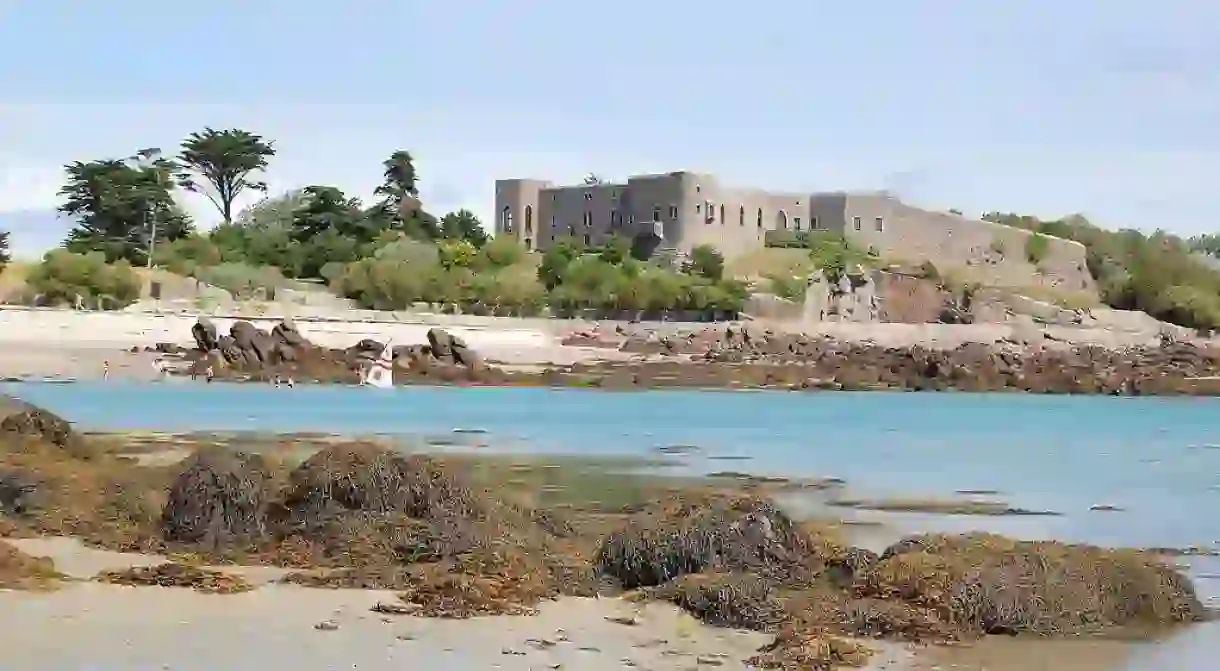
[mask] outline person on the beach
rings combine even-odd
[[[207,383],[211,383],[214,378],[214,371],[213,367],[210,363],[205,370],[205,378]]]
[[[103,380],[108,380],[109,374],[109,364],[108,360],[103,361]]]

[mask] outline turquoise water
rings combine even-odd
[[[281,389],[252,385],[86,383],[54,384],[0,384],[0,390],[60,413],[87,430],[241,430],[287,432],[314,431],[349,434],[448,435],[456,428],[484,430],[489,450],[559,454],[650,455],[670,446],[695,446],[694,453],[681,457],[688,470],[708,472],[719,470],[845,478],[853,494],[950,496],[959,489],[996,490],[1012,506],[1061,512],[1062,516],[993,518],[913,515],[879,515],[905,529],[992,530],[1023,537],[1038,537],[1127,546],[1218,546],[1220,527],[1220,399],[1173,399],[964,394],[707,392],[679,391],[612,393],[576,390],[409,388],[391,391],[315,386]],[[1134,648],[1128,670],[1209,668],[1220,650],[1220,626],[1214,623],[1189,630],[1168,643]],[[1212,558],[1185,559],[1204,598],[1215,603],[1220,597],[1220,562]],[[1121,506],[1121,512],[1090,512],[1097,502]]]
[[[481,428],[494,449],[548,453],[651,454],[669,445],[697,446],[697,452],[684,458],[691,470],[844,477],[857,495],[952,495],[957,489],[996,490],[1012,506],[1065,513],[1059,517],[1031,517],[984,521],[1024,536],[1044,536],[1113,545],[1206,546],[1220,540],[1220,518],[1209,513],[1220,505],[1220,399],[1169,399],[1016,395],[877,393],[745,393],[673,391],[614,393],[574,390],[411,387],[391,391],[319,386],[278,389],[260,385],[83,383],[54,385],[25,383],[0,389],[62,414],[84,429],[316,431],[341,433],[448,434],[455,428]],[[1091,512],[1088,507],[1099,502],[1121,506],[1122,512]],[[942,519],[941,525],[979,525],[978,519]]]

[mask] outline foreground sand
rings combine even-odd
[[[268,567],[230,567],[224,570],[241,575],[258,589],[235,595],[201,594],[185,588],[128,587],[86,582],[100,571],[161,563],[162,557],[95,550],[67,538],[8,539],[10,543],[31,555],[52,557],[60,571],[78,580],[46,594],[0,590],[0,641],[8,665],[31,670],[160,668],[182,670],[294,668],[304,671],[356,668],[364,670],[399,669],[426,661],[428,669],[655,669],[745,669],[744,661],[771,638],[767,634],[711,628],[665,603],[634,604],[618,599],[567,598],[544,604],[536,616],[450,620],[384,615],[369,611],[377,602],[394,602],[392,591],[311,589],[275,583],[286,571]],[[864,671],[1038,671],[1069,668],[1075,671],[1115,671],[1126,668],[1131,645],[1115,642],[1079,641],[1018,641],[993,638],[953,648],[912,648],[873,641],[867,643],[879,651]]]
[[[662,604],[634,605],[618,599],[566,599],[545,604],[537,616],[448,620],[382,615],[368,610],[379,601],[394,602],[393,592],[314,589],[271,583],[283,571],[260,568],[234,570],[260,586],[254,591],[232,595],[201,594],[187,589],[74,583],[50,593],[0,592],[0,645],[8,665],[30,670],[168,668],[183,670],[292,668],[300,670],[367,669],[399,669],[426,662],[427,669],[625,669],[745,668],[742,662],[770,639],[766,634],[716,629],[702,625],[675,607]],[[103,570],[158,563],[160,558],[87,549],[70,539],[9,540],[28,554],[53,557],[62,573],[85,580]],[[907,656],[897,649],[870,668],[885,669]],[[611,620],[633,619],[633,626]]]

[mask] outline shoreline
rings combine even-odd
[[[1211,340],[1162,341],[1156,333],[1051,326],[827,323],[810,325],[805,334],[748,323],[700,324],[626,324],[534,319],[416,315],[375,323],[333,320],[292,322],[263,317],[251,322],[205,320],[212,335],[202,342],[194,314],[105,313],[44,310],[0,312],[0,377],[11,381],[49,379],[95,380],[107,373],[110,379],[152,381],[161,377],[154,367],[160,360],[179,378],[215,365],[219,380],[264,382],[279,374],[303,384],[358,381],[360,367],[386,342],[395,345],[395,384],[507,387],[564,387],[628,390],[657,388],[810,391],[968,391],[1018,393],[1220,396],[1220,348]],[[436,332],[462,351],[462,359],[430,350]],[[236,350],[231,338],[223,351],[214,348],[235,325],[246,328]]]
[[[101,571],[159,564],[165,557],[84,548],[78,540],[48,537],[7,540],[32,556],[50,556],[73,581],[52,592],[0,592],[0,630],[13,639],[4,642],[26,669],[56,669],[88,662],[121,668],[134,664],[171,664],[175,668],[243,668],[225,652],[258,650],[258,667],[290,660],[296,668],[396,668],[406,657],[431,656],[453,668],[623,668],[685,669],[710,665],[741,669],[743,660],[756,654],[772,637],[770,633],[742,632],[696,622],[690,615],[662,602],[645,602],[620,597],[585,598],[561,595],[557,600],[543,599],[537,615],[478,617],[459,621],[368,612],[379,601],[395,601],[397,590],[313,589],[278,582],[292,569],[244,566],[219,567],[225,572],[246,576],[256,589],[233,595],[200,595],[182,587],[119,587],[86,581]],[[948,663],[959,669],[1057,668],[1052,661],[1073,660],[1073,668],[1107,670],[1131,645],[1119,642],[1057,641],[1013,646],[992,636],[962,645],[939,648],[870,639],[859,642],[877,652],[862,669],[929,670]],[[97,444],[102,453],[132,460],[140,456],[154,457],[148,466],[156,471],[178,463],[191,451],[178,449],[165,464],[154,459],[168,446],[190,446],[180,435],[147,435],[144,444],[136,434],[85,435],[92,442],[110,438],[112,444]],[[520,470],[522,455],[451,455],[472,464],[502,463],[515,478],[543,477],[541,492],[556,492],[546,484],[555,473],[544,464],[553,457],[538,457],[539,465]],[[262,435],[281,469],[309,456],[299,453],[302,441],[323,447],[344,443],[343,438]],[[758,482],[753,488],[719,480],[725,490],[768,499],[788,482]],[[601,477],[592,471],[562,487],[580,498]],[[627,495],[633,500],[649,490],[691,491],[690,478],[661,488],[657,483]],[[51,630],[85,642],[67,650],[39,633]],[[157,631],[157,645],[133,645],[137,632]],[[254,449],[249,435],[229,447]],[[467,645],[471,637],[489,643],[477,648]],[[1027,665],[1034,657],[1046,660],[1046,667]],[[197,434],[195,443],[219,442]],[[607,471],[617,482],[630,476]],[[187,667],[183,665],[184,650],[192,650]]]

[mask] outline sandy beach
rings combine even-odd
[[[30,670],[98,669],[261,670],[277,665],[304,671],[340,669],[391,670],[428,659],[428,669],[532,671],[538,669],[748,669],[745,661],[772,638],[767,634],[710,627],[667,603],[636,604],[615,598],[565,598],[543,604],[535,616],[505,616],[452,620],[381,614],[369,610],[378,603],[395,601],[390,591],[304,588],[275,582],[287,571],[268,567],[225,567],[220,570],[242,576],[258,589],[233,595],[204,594],[186,588],[121,586],[89,582],[98,572],[163,563],[164,557],[96,550],[66,538],[8,539],[27,554],[52,558],[61,572],[76,580],[50,592],[0,591],[0,641],[9,662]],[[867,641],[878,652],[862,671],[1050,671],[1067,668],[1077,671],[1118,671],[1132,648],[1126,643],[1091,641],[1026,641],[994,638],[952,647],[926,647]]]
[[[286,571],[262,568],[230,568],[259,586],[254,591],[231,595],[201,594],[185,588],[130,587],[80,582],[46,593],[0,591],[0,640],[9,663],[30,670],[171,668],[176,670],[288,668],[319,671],[346,668],[388,670],[427,660],[429,669],[641,669],[745,668],[742,662],[770,639],[766,634],[716,629],[701,624],[675,607],[661,604],[636,605],[617,599],[565,599],[544,604],[536,616],[449,620],[378,614],[369,610],[380,601],[395,601],[392,591],[312,589],[271,582]],[[163,562],[165,558],[88,549],[69,538],[10,540],[29,555],[52,557],[60,571],[84,582],[102,571]],[[883,669],[905,656],[896,651],[870,668]]]
[[[193,313],[101,312],[5,307],[0,310],[0,377],[68,377],[82,379],[100,377],[106,361],[112,377],[126,379],[154,379],[156,354],[128,352],[133,346],[142,348],[164,343],[193,347],[191,328],[201,315]],[[532,319],[351,311],[344,313],[292,316],[299,332],[316,345],[343,349],[367,338],[398,344],[423,343],[430,328],[442,328],[461,338],[487,360],[502,365],[528,367],[631,358],[613,349],[562,345],[564,337],[574,332],[596,329],[609,334],[620,328],[627,332],[663,334],[706,328],[707,324],[589,322],[574,320]],[[1114,348],[1156,343],[1159,334],[1153,328],[1080,328],[1023,324],[979,324],[817,323],[801,329],[813,336],[828,336],[849,343],[874,343],[889,347],[953,348],[965,343],[1037,343],[1041,346],[1093,345]],[[268,314],[209,316],[219,331],[225,334],[236,320],[247,320],[265,330],[280,322],[284,316]],[[760,321],[759,328],[780,327]]]

